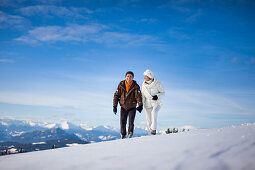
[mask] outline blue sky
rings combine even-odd
[[[255,122],[255,26],[255,2],[250,0],[230,0],[226,1],[208,0],[204,1],[194,0],[164,0],[160,1],[140,0],[112,0],[70,1],[55,0],[49,1],[1,0],[0,7],[0,116],[10,116],[40,121],[49,121],[68,120],[75,123],[85,123],[89,125],[104,125],[119,126],[119,116],[114,116],[112,112],[112,98],[119,82],[124,79],[125,72],[131,70],[135,73],[135,79],[140,85],[143,81],[143,72],[150,68],[166,90],[166,94],[163,100],[163,106],[159,113],[158,122],[159,129],[170,127],[188,125],[204,128],[209,128],[233,125],[249,122]],[[145,113],[137,113],[136,126],[145,127]]]

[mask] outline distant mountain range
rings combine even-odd
[[[0,119],[0,152],[4,152],[8,150],[13,153],[20,152],[27,152],[31,151],[40,150],[51,149],[53,146],[58,148],[61,147],[70,146],[80,144],[85,144],[110,140],[114,140],[120,138],[119,130],[112,127],[106,126],[89,127],[83,124],[78,125],[65,121],[58,123],[36,122],[31,121],[27,120],[9,119]],[[147,131],[145,129],[137,128],[135,130],[134,136],[142,136],[147,135]]]

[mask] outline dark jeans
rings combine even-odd
[[[129,117],[129,124],[128,133],[132,133],[131,132],[133,133],[134,129],[134,123],[136,112],[136,108],[133,108],[129,110],[125,110],[125,109],[121,107],[121,114],[120,123],[121,129],[121,133],[124,137],[126,134],[126,129],[127,117]]]

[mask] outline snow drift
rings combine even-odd
[[[138,137],[130,139],[122,139],[111,141],[76,146],[64,148],[19,154],[4,156],[0,157],[0,164],[1,170],[14,170],[18,169],[35,170],[49,169],[60,170],[64,169],[81,170],[87,169],[98,170],[98,169],[105,170],[120,169],[135,170],[152,169],[167,170],[171,169],[182,170],[192,169],[193,170],[200,170],[211,169],[224,170],[255,169],[255,124],[245,124],[245,125],[214,129],[201,129],[180,133],[164,135]]]

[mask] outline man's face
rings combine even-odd
[[[126,80],[129,84],[133,79],[133,78],[132,74],[127,74],[126,76]]]

